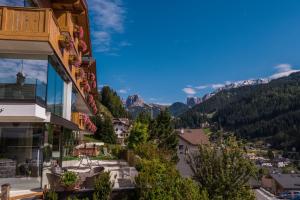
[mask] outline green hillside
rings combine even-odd
[[[246,138],[269,138],[268,141],[276,147],[296,147],[299,151],[300,147],[300,73],[294,73],[287,77],[273,80],[267,84],[248,86],[222,91],[217,94],[206,101],[182,114],[177,122],[177,126],[196,128],[200,126],[203,122],[208,121],[211,123],[216,123],[226,130],[233,131],[239,136]]]

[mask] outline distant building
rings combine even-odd
[[[179,143],[178,148],[178,150],[177,154],[179,158],[179,162],[177,164],[177,168],[182,176],[187,177],[191,177],[195,174],[188,163],[189,161],[189,155],[192,154],[198,150],[198,146],[201,144],[209,144],[209,137],[204,133],[202,129],[179,129],[181,130],[176,130],[178,134]]]
[[[300,191],[300,174],[270,174],[269,176],[265,177],[263,177],[262,182],[262,186],[272,192],[272,193],[277,195],[283,192],[289,192]]]
[[[130,123],[129,119],[125,118],[117,118],[113,119],[113,125],[115,133],[117,136],[117,143],[120,144],[124,144],[125,139],[129,136],[130,128]]]

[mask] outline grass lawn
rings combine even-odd
[[[84,136],[83,140],[88,143],[89,142],[103,142],[97,139],[92,135],[84,135]]]

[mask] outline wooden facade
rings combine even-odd
[[[57,57],[72,81],[78,92],[86,102],[86,104],[89,108],[87,97],[91,94],[96,95],[97,91],[97,87],[90,90],[92,91],[86,91],[83,86],[82,81],[88,78],[92,72],[96,76],[96,65],[92,58],[92,55],[87,4],[85,0],[36,0],[36,7],[0,7],[0,41],[4,41],[21,42],[36,42],[49,45],[49,47]],[[83,124],[77,118],[78,113],[74,113],[72,116],[72,121],[77,124],[80,129],[84,130],[85,128]],[[79,26],[83,32],[83,37],[81,38],[75,36],[78,28]],[[71,44],[71,48],[62,47],[62,43],[66,43],[67,38]],[[87,59],[93,61],[88,63],[88,66],[81,65],[83,59]],[[80,69],[84,70],[85,74],[85,77],[77,76]],[[86,46],[84,51],[80,47],[80,43],[84,43]],[[75,65],[71,60],[76,59],[77,64]],[[90,107],[91,112],[94,110]]]

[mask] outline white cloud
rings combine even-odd
[[[277,71],[277,72],[269,77],[271,79],[275,79],[283,77],[288,76],[293,73],[298,72],[300,71],[300,70],[297,70],[293,69],[292,65],[288,64],[280,64],[274,67]]]
[[[190,87],[185,87],[187,88],[183,88],[182,91],[188,95],[195,95],[197,93],[196,90]]]
[[[154,102],[154,104],[155,104],[163,106],[168,106],[172,105],[172,103],[166,102]]]
[[[123,42],[120,42],[119,46],[121,47],[125,47],[132,46],[132,44],[126,41],[121,41]]]
[[[128,92],[128,90],[126,89],[121,89],[120,88],[119,93],[123,94],[127,94]]]
[[[148,99],[151,101],[156,101],[158,99],[156,98],[152,98],[154,97]]]
[[[118,49],[112,48],[112,34],[117,33],[124,33],[124,23],[126,11],[123,5],[122,0],[88,0],[89,4],[90,12],[91,17],[94,24],[92,32],[92,36],[94,41],[95,46],[95,50],[99,52],[110,52]]]
[[[290,71],[292,70],[292,66],[289,64],[280,64],[274,67],[278,72],[278,73]]]
[[[210,86],[214,89],[218,89],[225,86],[224,84],[213,84]]]
[[[208,85],[201,85],[194,88],[200,90],[201,90],[205,89],[209,87]]]
[[[46,60],[28,60],[24,59],[23,62],[21,60],[17,59],[0,59],[0,77],[2,80],[8,81],[10,82],[15,80],[16,79],[16,75],[18,72],[22,72],[25,76],[27,81],[27,83],[33,83],[37,80],[41,81],[45,83],[47,82],[47,65],[48,61]]]

